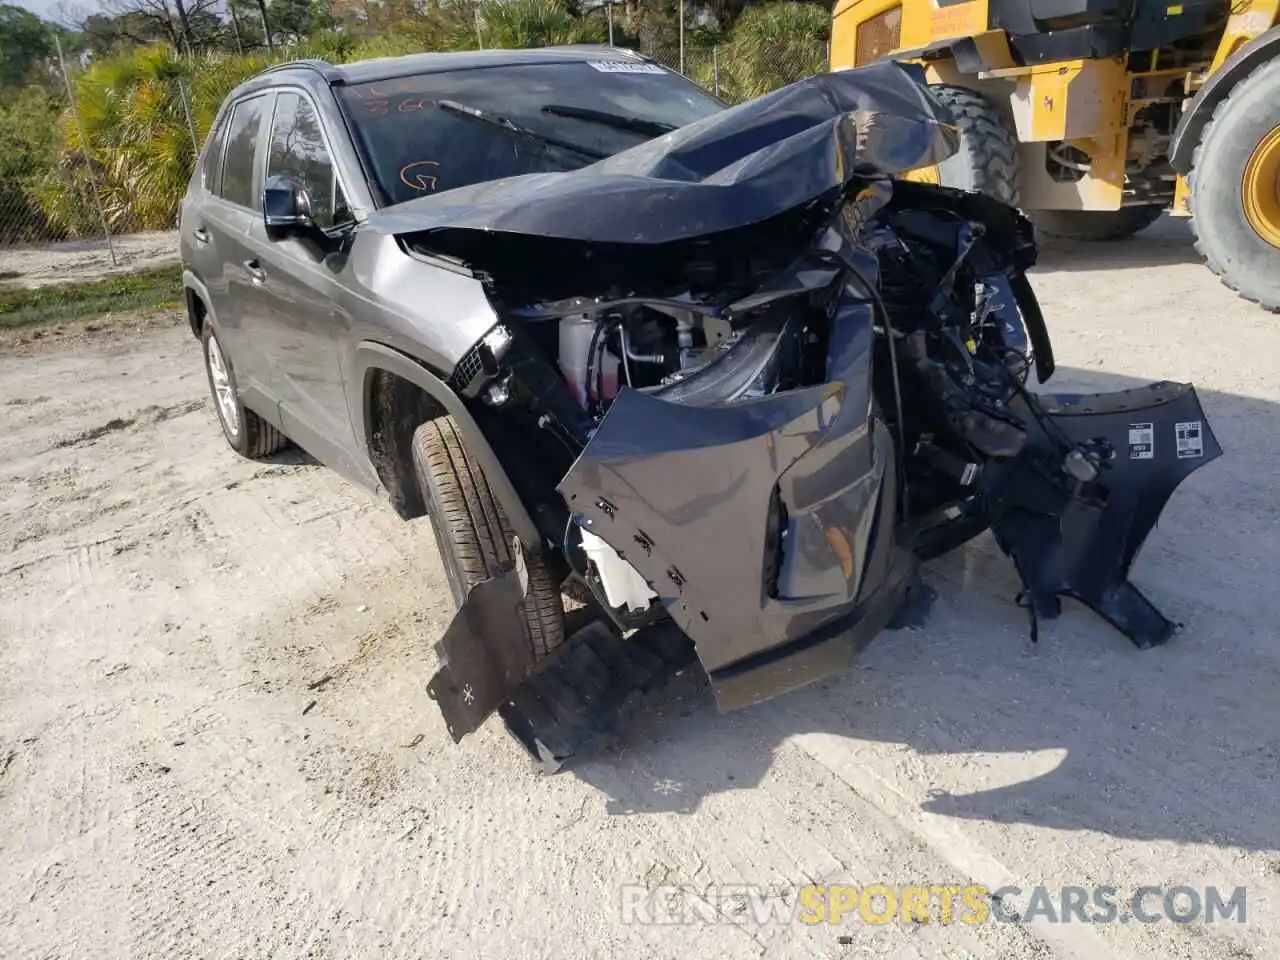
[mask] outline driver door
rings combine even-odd
[[[347,257],[337,237],[353,221],[319,114],[308,93],[286,87],[278,92],[266,153],[265,178],[285,177],[307,193],[316,229],[269,240],[261,217],[250,229],[248,241],[263,272],[257,291],[263,322],[263,343],[268,353],[285,433],[326,464],[346,474],[359,460],[354,455],[355,438],[340,361],[340,346],[350,338],[350,318],[336,303],[336,287]]]

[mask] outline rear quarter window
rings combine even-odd
[[[225,111],[216,118],[201,154],[201,175],[204,188],[215,194],[219,193],[226,131],[230,111]]]

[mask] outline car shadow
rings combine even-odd
[[[1280,711],[1280,647],[1274,634],[1280,611],[1273,571],[1280,567],[1280,523],[1274,506],[1280,486],[1269,455],[1280,436],[1280,410],[1261,400],[1201,390],[1202,405],[1226,453],[1194,474],[1177,490],[1133,571],[1133,581],[1182,629],[1164,646],[1142,652],[1085,608],[1067,601],[1061,618],[1041,624],[1039,643],[1030,643],[1027,614],[1012,603],[1019,586],[1011,565],[988,535],[926,566],[925,578],[939,595],[925,625],[881,635],[846,673],[746,710],[719,715],[700,669],[687,670],[648,700],[622,727],[609,751],[578,761],[566,770],[605,793],[610,813],[694,812],[707,796],[760,785],[781,749],[805,749],[816,733],[835,740],[855,769],[861,757],[882,756],[881,768],[905,762],[902,752],[928,758],[935,791],[920,808],[947,817],[1103,833],[1119,838],[1181,841],[1257,849],[1280,849]],[[1054,391],[1124,389],[1142,382],[1093,371],[1061,369],[1052,384]]]
[[[1135,269],[1182,264],[1199,264],[1203,261],[1194,247],[1194,240],[1189,221],[1166,215],[1149,227],[1133,236],[1122,240],[1101,242],[1085,242],[1043,237],[1037,240],[1039,255],[1033,273],[1073,272],[1100,269]]]
[[[277,452],[261,458],[260,462],[267,465],[284,466],[299,466],[318,467],[323,466],[317,459],[295,444],[289,443]]]

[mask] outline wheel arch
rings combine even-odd
[[[359,387],[359,408],[355,423],[360,449],[366,452],[397,513],[406,520],[425,515],[426,507],[413,472],[411,446],[413,433],[422,422],[447,414],[453,417],[470,454],[480,466],[511,527],[527,551],[538,552],[543,542],[537,528],[484,434],[458,395],[439,377],[415,358],[380,343],[363,341],[355,349],[353,386]]]
[[[190,270],[184,268],[182,276],[185,302],[189,323],[193,336],[198,339],[202,336],[203,327],[206,320],[213,322],[213,314],[208,290],[204,283]]]
[[[1239,47],[1226,61],[1220,69],[1211,75],[1185,111],[1174,133],[1169,154],[1171,167],[1180,175],[1186,176],[1190,173],[1194,151],[1217,106],[1228,97],[1236,85],[1265,63],[1280,56],[1280,26],[1276,26]]]

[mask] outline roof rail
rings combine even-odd
[[[319,74],[328,82],[333,82],[340,79],[341,75],[337,67],[325,60],[316,58],[290,61],[273,65],[262,71],[260,75],[272,73],[290,69],[309,69]]]

